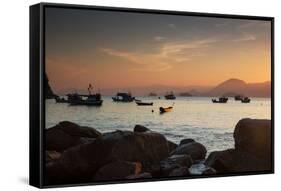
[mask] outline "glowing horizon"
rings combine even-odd
[[[85,10],[81,11],[66,9],[47,8],[46,13],[46,71],[52,88],[58,92],[68,89],[84,89],[90,82],[103,89],[133,87],[143,87],[157,84],[171,86],[214,86],[231,78],[237,78],[249,83],[271,81],[271,27],[269,21],[263,21],[185,16],[163,15]]]

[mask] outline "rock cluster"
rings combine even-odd
[[[243,119],[238,122],[234,132],[235,148],[222,151],[216,151],[211,153],[205,161],[207,151],[204,145],[192,139],[183,139],[178,145],[168,140],[161,134],[153,131],[141,125],[136,125],[133,131],[116,131],[102,134],[93,128],[80,126],[74,123],[66,121],[61,122],[53,127],[46,130],[46,177],[45,181],[47,185],[58,184],[68,184],[94,182],[102,181],[123,180],[153,178],[190,176],[189,168],[194,164],[204,162],[206,166],[205,171],[201,174],[210,175],[220,173],[230,173],[239,172],[271,170],[271,120],[261,120]]]

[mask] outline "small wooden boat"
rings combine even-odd
[[[245,98],[241,99],[241,102],[244,103],[250,103],[251,99],[247,97],[243,97]]]
[[[159,108],[161,114],[162,113],[171,112],[173,108],[173,106],[172,108],[171,106],[166,108],[162,107]]]
[[[152,106],[153,104],[153,102],[143,102],[140,100],[136,101],[135,101],[138,106]]]
[[[216,99],[212,99],[212,102],[215,103],[226,103],[228,100],[229,99],[225,97],[221,97],[217,100]]]

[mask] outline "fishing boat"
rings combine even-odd
[[[217,100],[218,99],[212,99],[212,102],[215,103],[227,103],[228,99],[227,97],[221,97]]]
[[[237,95],[235,96],[234,97],[235,101],[240,101],[244,98],[243,97],[242,95]]]
[[[244,103],[250,103],[251,99],[247,97],[243,97],[245,98],[241,99],[241,102]]]
[[[56,98],[55,96],[56,103],[68,103],[68,100],[63,97],[61,97],[57,96]]]
[[[90,83],[88,89],[89,94],[87,95],[80,94],[76,93],[70,94],[67,95],[68,99],[68,103],[71,105],[78,105],[95,106],[101,106],[103,102],[102,98],[101,100],[101,95],[100,93],[92,94],[91,90],[93,89],[92,85]]]
[[[171,91],[172,92],[168,92],[165,96],[164,95],[165,99],[169,100],[173,100],[176,99],[176,98],[173,92]]]
[[[135,100],[135,97],[133,97],[132,98],[131,93],[119,93],[119,92],[115,95],[117,96],[112,97],[113,101],[118,102],[131,102]]]
[[[173,108],[172,106],[171,106],[169,107],[165,107],[167,108],[161,107],[159,108],[161,115],[162,113],[171,112]]]
[[[152,106],[153,104],[153,102],[143,102],[140,100],[136,101],[135,101],[138,106]]]

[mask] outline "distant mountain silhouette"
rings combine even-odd
[[[169,91],[173,91],[177,96],[181,93],[187,93],[193,96],[203,96],[212,97],[223,96],[232,97],[239,94],[246,96],[253,97],[271,97],[271,81],[259,83],[247,83],[243,80],[232,78],[221,83],[216,86],[200,86],[196,85],[184,86],[155,85],[139,87],[134,87],[112,88],[106,89],[100,88],[94,89],[94,91],[99,91],[102,95],[107,96],[112,96],[119,92],[131,92],[135,96],[148,96],[152,92],[159,96],[163,96]],[[87,94],[87,88],[82,89],[70,88],[59,91],[59,95],[64,95],[68,93],[74,93],[74,92]]]
[[[239,94],[252,97],[270,97],[271,95],[271,83],[269,82],[255,83],[246,83],[245,81],[238,79],[233,79],[235,78],[224,81],[205,94],[208,96],[220,96],[224,95],[229,96],[234,96],[235,94]]]

